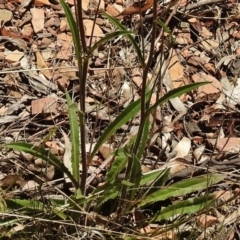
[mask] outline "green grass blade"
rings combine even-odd
[[[135,50],[140,61],[143,67],[144,65],[145,67],[145,64],[141,49],[140,50],[139,45],[134,39],[131,35],[127,35],[126,37],[128,38]],[[105,17],[114,25],[120,30],[127,31],[127,29],[115,18],[109,15],[105,12],[104,11],[102,12]]]
[[[151,220],[151,222],[164,220],[173,217],[178,214],[187,214],[196,213],[212,205],[213,205],[215,196],[214,194],[210,194],[208,195],[181,201],[175,204],[165,208],[163,210],[156,212],[154,216]]]
[[[157,19],[157,24],[167,33],[168,33],[170,37],[172,42],[173,42],[174,44],[175,40],[171,31],[167,25],[166,27],[166,24],[159,19],[158,21]]]
[[[196,88],[206,84],[208,84],[211,82],[201,82],[199,83],[195,83],[184,86],[179,87],[176,89],[171,90],[167,93],[161,98],[148,110],[148,114],[149,114],[154,110],[160,105],[175,97],[177,97],[194,89],[196,89]]]
[[[118,129],[132,118],[139,112],[140,108],[140,103],[141,99],[138,99],[138,100],[130,104],[126,108],[123,112],[120,113],[112,123],[110,123],[106,130],[103,132],[95,146],[91,154],[91,160],[102,144],[108,140]]]
[[[138,159],[142,159],[142,156],[145,149],[147,140],[149,135],[150,128],[151,126],[150,127],[150,122],[149,117],[147,117],[144,123],[143,135],[142,133],[141,138],[138,150],[136,154],[136,155]]]
[[[127,188],[128,194],[128,198],[129,202],[127,203],[126,208],[127,210],[131,210],[135,204],[135,203],[132,202],[136,193],[139,189],[142,173],[141,168],[141,164],[139,160],[134,156],[130,156],[133,158],[127,160],[132,161],[131,173],[130,178],[130,183],[133,183],[134,185]]]
[[[76,22],[70,9],[64,0],[60,0],[60,3],[62,6],[65,14],[73,37],[73,41],[76,54],[78,59],[81,59],[82,51],[81,47],[80,42],[79,36],[78,29]]]
[[[98,193],[100,191],[104,194],[102,194],[97,198],[97,202],[96,206],[99,207],[106,202],[111,199],[115,199],[119,194],[119,192],[122,186],[123,185],[119,182],[120,183],[109,184],[105,184],[98,189],[96,189]],[[95,192],[94,190],[93,195]]]
[[[61,171],[65,173],[70,179],[75,187],[78,188],[79,188],[79,184],[78,184],[73,176],[60,160],[54,155],[50,152],[42,148],[37,147],[32,144],[26,143],[10,143],[2,146],[2,147],[7,148],[8,148],[29,153],[38,158],[40,158],[48,162],[48,161],[57,168]]]
[[[133,159],[133,164],[130,178],[130,182],[133,182],[136,188],[137,188],[139,187],[142,175],[141,166],[141,164],[138,158],[134,156],[132,157]],[[139,189],[135,190],[137,191]]]
[[[106,179],[106,183],[110,183],[117,180],[118,174],[123,170],[126,165],[127,161],[127,158],[125,154],[123,153],[119,154],[121,155],[116,156],[113,163],[112,164],[110,169],[107,174]]]
[[[68,107],[68,111],[70,127],[71,132],[70,136],[72,144],[72,154],[71,158],[72,166],[72,173],[75,180],[79,183],[80,181],[80,168],[79,170],[80,164],[80,153],[79,148],[80,144],[79,137],[79,130],[77,116],[76,111],[78,111],[76,103],[73,103],[68,93],[69,92],[66,92],[66,96]]]
[[[156,178],[145,192],[142,197],[147,196],[155,192],[159,189],[160,186],[163,186],[166,181],[167,180],[170,173],[170,169],[165,169],[163,173],[157,178]]]
[[[159,177],[161,175],[162,175],[165,170],[160,169],[160,170],[148,172],[145,174],[143,174],[140,182],[140,186],[142,186],[153,181]]]
[[[173,196],[180,196],[189,193],[205,189],[211,185],[216,183],[224,179],[226,175],[222,174],[211,174],[184,180],[180,182],[173,184],[165,188],[155,192],[149,195],[138,204],[138,207],[144,206],[158,201],[165,200]]]
[[[42,202],[34,200],[16,199],[8,199],[7,201],[6,199],[7,206],[10,211],[15,211],[17,210],[21,212],[22,213],[30,214],[31,213],[36,214],[36,212],[44,213],[45,206],[44,205]],[[62,219],[64,220],[68,218],[67,217],[63,212],[56,209],[57,208],[52,208],[51,210],[58,216]]]
[[[133,32],[125,30],[121,30],[123,31],[116,31],[112,33],[107,34],[106,36],[102,38],[92,46],[92,47],[89,51],[89,58],[90,56],[94,51],[96,49],[104,43],[110,40],[119,36],[122,36],[129,35],[133,34]]]

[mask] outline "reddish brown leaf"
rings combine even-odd
[[[146,2],[142,5],[141,3],[135,2],[118,15],[116,16],[121,16],[137,14],[144,12],[153,6],[153,0],[146,0]]]

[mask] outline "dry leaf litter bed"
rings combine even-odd
[[[178,2],[178,7],[171,7],[168,15],[164,12],[169,3],[159,3],[158,13],[162,21],[167,22],[176,41],[171,42],[171,36],[158,28],[154,60],[148,79],[153,82],[161,66],[168,66],[161,87],[157,88],[152,98],[151,103],[170,90],[189,83],[201,81],[210,81],[211,83],[173,100],[158,109],[157,114],[151,118],[153,128],[148,146],[149,151],[145,154],[142,166],[143,172],[158,168],[171,168],[171,176],[169,182],[178,181],[185,178],[208,172],[228,172],[227,181],[210,189],[223,204],[213,214],[204,213],[187,227],[206,230],[210,238],[220,222],[224,226],[226,239],[231,240],[239,234],[239,223],[236,223],[240,213],[239,200],[239,163],[240,129],[239,125],[240,77],[240,42],[239,22],[240,14],[240,5],[233,0],[225,1],[215,0],[210,2],[201,0],[197,2],[184,1]],[[57,1],[40,0],[30,1],[2,1],[0,3],[0,20],[1,24],[0,39],[0,122],[1,142],[24,141],[44,146],[61,159],[69,156],[69,151],[64,150],[69,141],[69,127],[64,89],[67,88],[74,100],[78,101],[77,63],[74,53],[71,34],[61,6]],[[107,125],[132,101],[138,99],[141,87],[142,73],[136,54],[125,38],[118,38],[100,47],[91,57],[88,72],[86,107],[87,111],[87,119],[86,128],[88,140],[87,149],[91,148]],[[1,188],[12,188],[5,197],[14,197],[41,199],[42,196],[56,198],[62,197],[58,189],[66,191],[62,174],[52,166],[25,153],[2,150],[0,166]],[[152,1],[147,0],[143,8],[143,17],[144,31],[141,32],[139,15],[134,14],[139,9],[134,3],[127,6],[120,0],[106,2],[100,0],[100,8],[120,20],[126,27],[139,33],[136,38],[140,45],[141,35],[147,43],[144,50],[147,55],[150,47],[152,12]],[[96,155],[89,169],[88,184],[95,188],[104,181],[104,174],[99,167],[108,169],[111,159],[109,152],[125,144],[138,131],[139,115],[132,122],[121,127],[108,143],[102,146],[98,155]],[[83,9],[86,41],[89,45],[92,33],[92,44],[116,29],[99,13],[93,33],[93,14],[96,9],[96,1],[83,0]],[[163,49],[165,57],[161,59],[162,33],[165,37]],[[68,3],[73,11],[73,1],[69,0]],[[198,234],[198,239],[203,239],[204,235]],[[38,190],[41,183],[41,195]],[[94,172],[100,173],[96,178]],[[182,199],[171,199],[176,202]]]

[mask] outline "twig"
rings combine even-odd
[[[210,4],[221,2],[223,1],[221,0],[204,0],[200,1],[196,3],[192,4],[182,8],[182,10],[191,10],[205,5]]]

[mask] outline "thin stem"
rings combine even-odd
[[[147,76],[150,66],[152,62],[152,57],[154,53],[155,40],[156,36],[156,31],[157,25],[156,21],[157,15],[157,1],[154,1],[153,10],[153,22],[152,33],[151,46],[149,54],[147,63],[146,66],[143,62],[143,81],[141,95],[141,116],[139,129],[135,144],[131,152],[132,152],[132,156],[128,157],[128,162],[126,170],[125,180],[129,179],[131,174],[133,162],[133,156],[135,156],[137,152],[139,145],[140,145],[141,137],[142,136],[145,122],[146,108],[146,92],[147,80]],[[121,195],[121,199],[125,199],[126,197],[127,192],[127,188],[125,185],[122,189]],[[121,214],[123,204],[123,200],[119,202],[119,209],[117,214]],[[141,50],[144,51],[144,49]]]
[[[146,97],[147,79],[147,75],[149,71],[150,66],[152,62],[152,57],[154,53],[155,44],[156,32],[157,25],[156,21],[157,17],[157,1],[153,1],[153,19],[152,34],[150,51],[148,57],[147,63],[144,67],[143,74],[142,88],[141,95],[141,110],[140,125],[136,141],[134,146],[133,153],[136,154],[137,152],[138,147],[140,143],[141,137],[143,132],[145,120],[146,118]],[[147,100],[150,101],[150,100],[151,99]]]
[[[81,190],[83,195],[85,195],[86,184],[87,174],[87,168],[88,168],[87,164],[86,149],[85,144],[86,146],[85,122],[85,92],[87,76],[88,60],[85,60],[85,58],[87,55],[87,47],[85,37],[85,32],[83,23],[82,8],[82,0],[78,0],[75,3],[76,16],[78,29],[79,30],[79,34],[81,41],[82,52],[81,61],[78,61],[79,67],[79,82],[80,88],[79,92],[80,98],[80,109],[83,114],[83,116],[79,118],[80,130],[81,153],[82,172],[81,181]],[[85,61],[82,62],[82,57]]]

